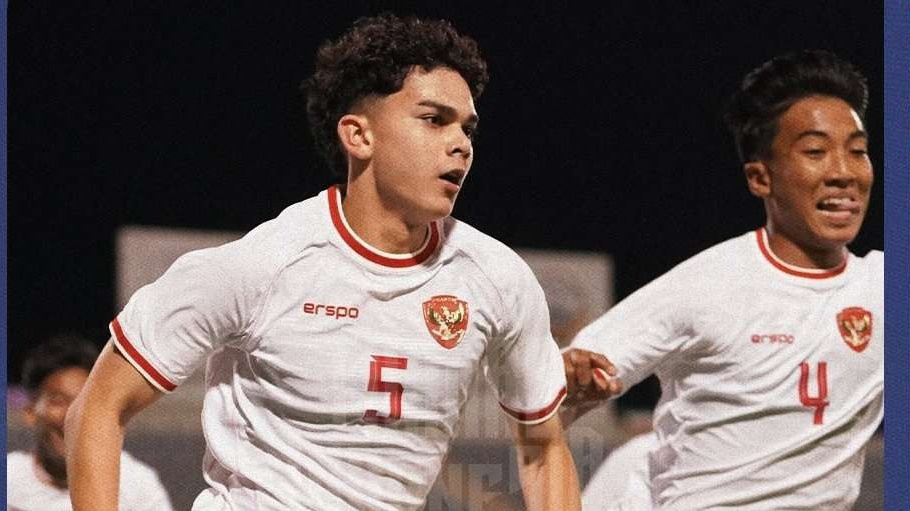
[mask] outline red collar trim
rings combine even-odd
[[[429,227],[429,235],[423,246],[414,254],[392,254],[383,252],[371,247],[359,238],[348,225],[343,215],[341,207],[341,194],[337,187],[333,185],[327,191],[330,214],[333,224],[341,237],[350,248],[363,257],[372,262],[383,266],[395,268],[405,268],[420,264],[429,258],[435,251],[439,243],[439,230],[436,222],[430,222]]]
[[[770,249],[767,242],[767,234],[764,228],[760,228],[755,231],[758,245],[760,251],[765,258],[772,266],[785,273],[800,277],[814,279],[823,279],[833,277],[843,273],[846,268],[848,258],[846,254],[842,261],[838,266],[828,269],[811,269],[801,268],[787,263],[779,259]]]

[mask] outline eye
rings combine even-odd
[[[858,156],[864,156],[868,154],[867,150],[864,148],[856,148],[850,150],[851,154]]]
[[[826,152],[824,149],[818,148],[809,148],[811,149],[806,149],[801,152],[811,158],[820,158],[824,156]]]
[[[463,131],[468,138],[468,139],[473,140],[477,137],[478,130],[476,126],[464,126]]]
[[[440,116],[431,114],[429,115],[425,115],[420,118],[422,119],[430,124],[435,125],[440,125],[442,121]]]

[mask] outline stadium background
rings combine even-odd
[[[829,48],[859,65],[869,79],[871,101],[867,117],[872,161],[879,173],[864,231],[852,247],[859,254],[882,246],[882,7],[880,3],[780,2],[613,2],[585,8],[565,2],[504,3],[462,2],[445,7],[360,1],[347,3],[273,2],[267,7],[78,4],[67,7],[20,3],[9,6],[8,191],[8,382],[15,385],[22,353],[34,342],[58,331],[76,331],[103,344],[108,320],[116,313],[115,232],[127,224],[242,232],[269,218],[289,204],[315,194],[330,182],[310,142],[298,83],[309,74],[317,43],[342,31],[355,17],[385,10],[447,18],[478,41],[490,64],[492,79],[478,106],[482,118],[474,167],[454,215],[514,247],[609,253],[615,270],[613,295],[619,299],[699,250],[761,224],[761,204],[747,193],[731,139],[719,119],[724,101],[745,72],[777,53],[807,47]]]

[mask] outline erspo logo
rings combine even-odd
[[[305,314],[318,315],[322,315],[339,319],[347,317],[347,318],[356,319],[359,315],[359,309],[355,307],[341,306],[334,305],[316,304],[307,302],[303,304],[302,310]]]
[[[790,334],[753,334],[751,337],[751,342],[755,344],[792,344],[796,338]]]

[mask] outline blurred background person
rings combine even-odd
[[[98,352],[94,344],[84,338],[69,333],[52,337],[33,348],[25,358],[22,368],[22,384],[26,391],[27,401],[22,412],[24,424],[32,430],[34,438],[32,449],[9,452],[7,456],[7,505],[9,511],[56,511],[71,510],[66,470],[63,435],[64,419],[70,404],[84,385]],[[124,451],[120,459],[122,476],[120,483],[122,499],[120,509],[124,511],[154,510],[165,511],[173,509],[168,495],[154,470]]]

